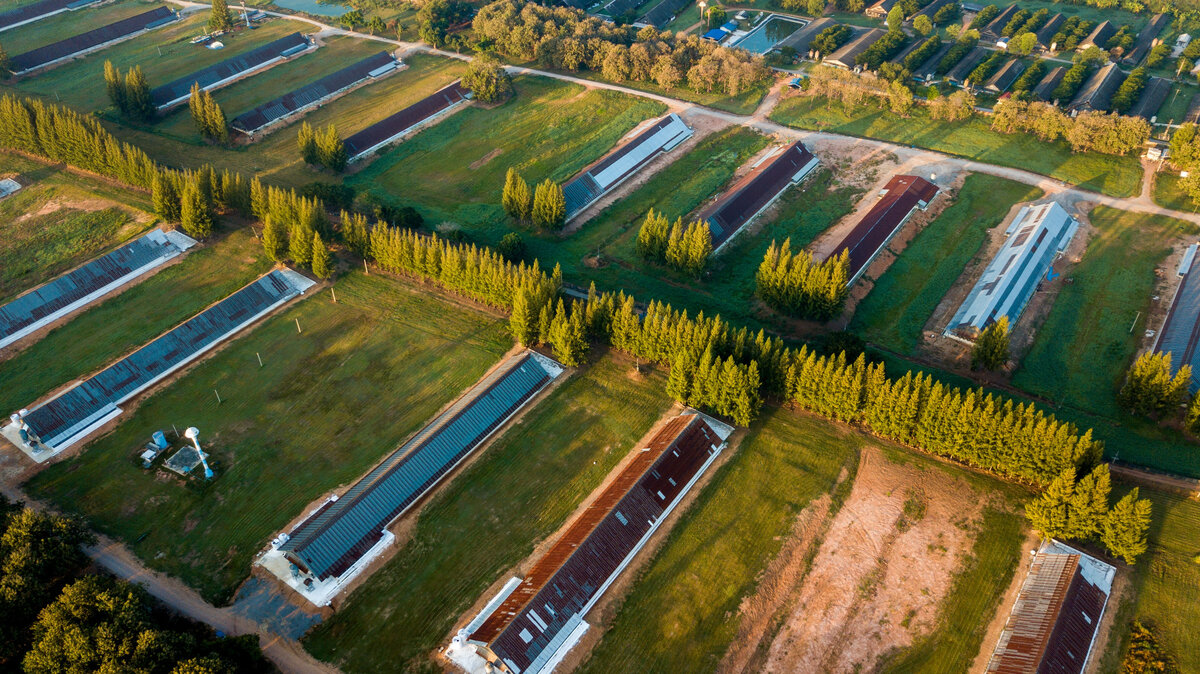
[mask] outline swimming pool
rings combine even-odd
[[[314,15],[333,18],[337,18],[350,11],[350,7],[345,5],[320,3],[315,0],[274,0],[274,4],[282,8],[305,12]]]
[[[806,25],[802,22],[791,18],[778,15],[773,15],[736,43],[735,46],[757,54],[764,54],[769,51],[778,43]]]

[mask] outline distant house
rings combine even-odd
[[[1184,122],[1200,123],[1200,93],[1194,95],[1189,102],[1187,110],[1184,116]]]
[[[1003,38],[1002,31],[1012,18],[1020,9],[1017,5],[1013,4],[1003,10],[990,22],[980,30],[981,40],[986,41],[995,42]]]
[[[1127,65],[1136,66],[1144,59],[1152,48],[1161,42],[1158,37],[1169,22],[1169,17],[1164,14],[1158,14],[1151,18],[1146,27],[1139,33],[1133,46],[1122,60]]]
[[[1012,58],[1002,66],[989,78],[984,86],[986,90],[998,94],[1007,91],[1024,71],[1026,67],[1024,62],[1020,59]]]
[[[876,0],[878,1],[866,8],[864,15],[878,19],[885,19],[893,7],[897,4],[898,0]]]
[[[935,14],[943,7],[951,3],[954,0],[934,0],[913,15],[905,22],[910,25],[917,16],[926,16],[932,20]]]
[[[823,60],[825,64],[848,69],[853,69],[856,65],[855,59],[887,33],[882,29],[871,29],[850,41]]]
[[[1138,101],[1127,113],[1131,116],[1138,116],[1149,121],[1156,116],[1166,99],[1171,89],[1171,84],[1167,79],[1159,77],[1152,77],[1145,87]]]
[[[808,56],[812,40],[824,30],[836,24],[834,20],[826,17],[822,17],[811,22],[785,39],[776,46],[780,49],[787,47],[793,48],[798,55]]]
[[[1115,63],[1110,63],[1092,75],[1067,108],[1073,111],[1109,111],[1111,98],[1126,76]]]
[[[956,86],[963,86],[966,79],[978,64],[979,65],[990,53],[987,49],[978,46],[973,49],[956,65],[946,74],[946,81]]]
[[[1032,90],[1033,95],[1040,100],[1050,102],[1053,94],[1061,82],[1067,70],[1065,66],[1059,66],[1050,70]]]
[[[1056,51],[1056,45],[1051,42],[1067,19],[1061,12],[1053,16],[1036,32],[1036,36],[1038,44],[1041,48],[1047,51]]]
[[[887,61],[898,64],[903,64],[904,60],[913,52],[923,46],[926,41],[925,38],[914,40],[914,41]]]
[[[936,72],[941,60],[952,47],[952,43],[947,42],[923,63],[918,66],[913,72],[913,78],[918,81],[923,82],[929,82],[936,76]]]
[[[1111,22],[1106,20],[1095,27],[1091,33],[1083,40],[1079,44],[1077,48],[1080,51],[1084,51],[1087,47],[1095,45],[1104,50],[1107,42],[1117,31]]]
[[[1177,37],[1177,38],[1170,57],[1173,59],[1178,58],[1191,42],[1191,35],[1184,33]]]

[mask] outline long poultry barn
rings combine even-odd
[[[366,80],[377,78],[396,70],[400,65],[389,52],[379,52],[356,63],[265,103],[235,118],[231,123],[232,128],[246,135],[253,135],[268,126],[319,105]]]
[[[0,31],[6,30],[37,21],[62,12],[72,11],[101,1],[99,0],[42,0],[0,14]]]
[[[325,606],[394,539],[387,527],[434,487],[564,371],[557,362],[529,350],[506,361],[341,495],[329,498],[288,533],[279,536],[257,562],[316,606]]]
[[[27,73],[79,55],[158,27],[178,19],[177,13],[165,7],[158,7],[148,11],[12,57],[11,61],[13,71],[18,74]]]
[[[944,335],[959,339],[972,339],[988,326],[1005,315],[1013,326],[1043,280],[1047,278],[1054,262],[1070,243],[1080,224],[1058,203],[1047,204],[1023,207],[1006,232],[1008,238],[989,264],[945,329]]]
[[[351,136],[344,140],[350,161],[356,161],[381,148],[401,138],[467,102],[472,94],[457,81],[448,86]]]
[[[47,326],[70,313],[93,302],[182,254],[198,242],[180,232],[156,229],[22,295],[0,307],[0,349]]]
[[[924,210],[939,192],[937,186],[919,177],[910,175],[895,175],[884,187],[877,202],[859,221],[832,253],[831,257],[836,257],[847,251],[850,265],[848,286],[855,282],[918,209]]]
[[[643,168],[658,156],[671,150],[692,136],[693,132],[677,114],[673,113],[656,121],[637,135],[582,171],[563,186],[566,208],[566,220],[570,220]]]
[[[1200,371],[1200,351],[1196,348],[1200,341],[1200,271],[1196,271],[1197,244],[1192,244],[1187,250],[1178,270],[1182,280],[1171,302],[1164,325],[1157,335],[1154,347],[1154,352],[1171,354],[1172,376],[1184,365],[1191,366],[1193,375],[1188,387],[1194,394],[1200,386],[1200,380],[1197,376]]]
[[[1112,566],[1056,541],[1047,541],[1037,552],[985,671],[989,674],[1082,674],[1094,649],[1096,633],[1104,615],[1115,572]]]
[[[312,46],[307,38],[299,32],[295,32],[239,55],[230,58],[151,90],[151,99],[156,108],[161,111],[186,101],[190,98],[192,85],[197,83],[202,90],[211,91],[231,83],[241,78],[270,67],[290,57],[309,50]]]
[[[801,181],[815,169],[820,162],[799,140],[788,145],[774,150],[758,161],[747,174],[719,199],[700,214],[699,219],[707,223],[711,232],[714,251],[718,250],[734,237],[741,229],[778,199],[787,188]]]
[[[140,393],[312,286],[313,282],[300,274],[284,269],[270,272],[96,374],[33,409],[14,416],[3,434],[38,461],[43,460],[82,439],[122,412],[119,405]]]
[[[730,428],[692,411],[670,419],[644,447],[634,449],[633,458],[615,473],[591,503],[566,528],[560,537],[533,565],[524,579],[513,578],[455,638],[446,654],[467,672],[490,670],[518,674],[550,673],[590,627],[583,619],[725,447]]]

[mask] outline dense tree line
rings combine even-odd
[[[1091,70],[1090,64],[1085,62],[1075,64],[1065,72],[1057,87],[1051,93],[1051,100],[1069,102],[1074,97],[1089,75]]]
[[[983,86],[986,82],[999,68],[1009,57],[1007,53],[999,51],[995,51],[991,55],[976,66],[968,75],[966,83],[970,86],[979,87]]]
[[[644,220],[637,237],[637,247],[640,255],[647,259],[667,265],[677,270],[697,276],[702,272],[713,250],[711,230],[706,221],[696,220],[685,225],[681,216],[672,224],[666,216],[651,209]]]
[[[823,66],[815,66],[809,70],[809,76],[805,81],[805,91],[807,95],[817,96],[839,101],[846,106],[855,107],[871,99],[876,100],[880,107],[886,106],[893,112],[900,115],[907,114],[913,104],[913,94],[903,83],[887,80],[873,73],[863,73],[857,74],[847,70]]]
[[[756,274],[756,294],[767,304],[778,311],[814,320],[827,321],[839,315],[844,307],[849,277],[849,258],[847,250],[823,262],[817,261],[811,253],[803,249],[793,254],[789,237],[779,246],[774,239],[765,254]]]
[[[1188,172],[1188,176],[1180,180],[1180,188],[1191,197],[1193,204],[1200,205],[1200,136],[1197,132],[1198,126],[1190,121],[1180,125],[1171,136],[1169,147],[1169,161],[1177,169]]]
[[[1121,664],[1120,674],[1179,674],[1179,670],[1174,656],[1159,643],[1153,623],[1134,620],[1131,625],[1129,645]]]
[[[467,47],[464,37],[451,32],[456,29],[467,25],[471,18],[473,7],[470,3],[457,0],[431,0],[422,3],[417,15],[419,38],[435,47],[462,50]]]
[[[1075,152],[1095,151],[1106,154],[1122,155],[1138,151],[1150,135],[1150,124],[1142,118],[1092,111],[1084,112],[1072,117],[1054,105],[1038,102],[1030,103],[1009,98],[998,101],[993,110],[991,129],[1003,133],[1029,132],[1044,141],[1065,140]]]
[[[344,143],[333,122],[321,129],[315,130],[305,121],[298,130],[297,141],[301,156],[304,162],[312,166],[321,165],[336,173],[344,171],[348,163],[349,157]]]
[[[762,403],[760,396],[761,383],[756,361],[745,365],[738,363],[731,355],[723,361],[707,349],[697,360],[691,352],[681,352],[671,365],[667,385],[667,393],[678,401],[696,408],[711,411],[730,418],[739,426],[747,426],[756,418]]]
[[[910,38],[899,28],[889,29],[883,36],[855,58],[855,63],[871,70],[877,70],[883,62],[889,59],[897,53],[908,43]]]
[[[973,31],[967,31],[967,33],[959,38],[943,56],[936,69],[936,74],[940,76],[946,74],[966,56],[971,51],[977,46],[979,37],[977,32]]]
[[[1026,505],[1026,513],[1032,525],[1047,539],[1052,538],[1101,542],[1112,556],[1121,558],[1131,565],[1147,548],[1147,536],[1152,508],[1150,500],[1140,498],[1136,487],[1110,508],[1111,483],[1108,464],[1101,464],[1077,481],[1077,469],[1073,466],[1065,468],[1046,488],[1039,497]]]
[[[848,25],[836,24],[823,29],[810,43],[810,49],[820,57],[828,56],[847,42],[854,32]]]
[[[1047,71],[1045,61],[1041,59],[1037,59],[1032,62],[1014,83],[1011,90],[1016,94],[1031,91],[1043,78]]]
[[[1176,374],[1172,376],[1171,354],[1147,352],[1138,357],[1130,368],[1125,381],[1118,394],[1118,402],[1125,409],[1134,414],[1159,418],[1174,412],[1188,399],[1188,389],[1193,371],[1189,365],[1182,365]]]
[[[942,43],[941,38],[935,35],[927,39],[915,50],[907,55],[903,62],[904,68],[912,72],[930,58],[941,48]]]
[[[1132,70],[1113,95],[1111,99],[1111,107],[1114,112],[1125,114],[1133,107],[1141,95],[1148,81],[1148,76],[1145,67],[1139,67]]]
[[[521,61],[536,61],[548,67],[570,71],[591,70],[613,81],[653,82],[665,88],[685,85],[695,90],[736,95],[767,80],[769,72],[758,58],[741,49],[728,49],[694,35],[674,34],[649,27],[640,29],[608,23],[577,9],[546,6],[522,0],[498,0],[479,10],[472,23],[476,37],[483,45]]]
[[[965,120],[975,115],[976,98],[969,90],[961,89],[947,96],[940,96],[929,99],[928,106],[930,117],[936,120],[944,120],[953,122]]]
[[[566,213],[566,203],[562,187],[548,178],[539,184],[531,191],[529,185],[515,169],[511,167],[507,172],[501,196],[501,204],[506,214],[518,222],[531,224],[538,229],[561,229],[565,223]]]
[[[992,21],[1000,13],[1000,9],[994,4],[988,4],[981,9],[973,18],[968,27],[971,29],[977,29],[982,28]]]
[[[104,78],[108,97],[110,101],[124,117],[136,121],[146,122],[156,118],[156,108],[152,101],[149,84],[139,66],[134,66],[123,77],[117,68],[107,59],[104,65]]]
[[[319,200],[302,196],[293,191],[265,185],[256,177],[250,186],[250,210],[254,217],[263,223],[263,230],[260,238],[265,252],[270,259],[281,262],[290,259],[296,266],[310,268],[318,278],[327,278],[332,272],[330,253],[324,241],[331,233],[331,227],[323,203]]]
[[[1094,22],[1075,16],[1070,16],[1051,39],[1051,45],[1054,45],[1056,51],[1063,52],[1073,51],[1083,39],[1087,37],[1095,26]]]
[[[191,95],[188,102],[190,111],[197,128],[201,135],[217,143],[226,143],[229,139],[229,131],[227,119],[223,111],[210,92],[201,89],[198,83],[193,83],[191,90]]]

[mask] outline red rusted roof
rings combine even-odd
[[[845,250],[849,251],[850,267],[849,274],[852,279],[871,261],[915,208],[926,205],[936,196],[938,189],[935,185],[919,177],[910,175],[896,175],[884,186],[885,194],[862,218],[830,256],[835,258]]]

